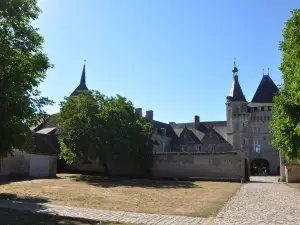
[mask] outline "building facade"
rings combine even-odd
[[[226,99],[226,121],[218,121],[204,122],[200,121],[200,116],[196,115],[193,122],[183,123],[178,123],[174,122],[166,123],[154,120],[154,113],[152,110],[146,111],[145,117],[147,121],[153,124],[153,134],[152,138],[154,142],[153,153],[160,153],[183,152],[190,153],[202,152],[205,153],[223,153],[232,151],[241,152],[244,154],[248,162],[248,167],[252,174],[279,174],[280,166],[278,150],[271,145],[272,138],[269,127],[272,116],[273,97],[277,94],[278,89],[268,74],[263,76],[254,96],[250,102],[247,101],[244,95],[238,79],[238,69],[234,62],[233,75],[233,82],[229,94]],[[86,83],[85,67],[84,65],[79,86],[72,92],[71,96],[76,96],[81,91],[88,90]],[[35,130],[36,132],[41,129],[50,128],[55,128],[56,124],[55,118],[51,116]],[[139,117],[143,116],[142,108],[136,108],[135,112]]]

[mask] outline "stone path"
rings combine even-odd
[[[204,225],[208,225],[212,224],[212,218],[210,219],[195,217],[180,216],[164,215],[156,214],[136,213],[130,212],[112,211],[83,208],[60,206],[42,203],[33,203],[17,201],[4,200],[0,200],[0,208],[7,208],[35,213],[43,213],[78,218],[84,218],[102,221],[121,222],[139,224],[167,225],[194,225],[199,224]]]
[[[277,178],[267,177],[256,177],[252,178],[253,182],[243,185],[240,190],[220,212],[214,220],[215,224],[229,225],[252,224],[266,224],[270,225],[275,224],[293,225],[300,224],[300,192],[295,189],[289,187],[285,184],[281,183],[277,183]]]

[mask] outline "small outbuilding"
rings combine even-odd
[[[60,148],[57,137],[53,134],[33,133],[32,139],[27,147],[27,151],[14,150],[13,156],[9,156],[5,158],[0,158],[0,180],[4,180],[12,178],[27,177],[55,177],[57,169],[57,157]]]
[[[31,152],[30,153],[30,157],[29,176],[34,177],[52,177],[56,176],[57,166],[57,156],[59,152],[59,147],[58,140],[56,136],[47,134],[35,133],[33,136],[33,141],[34,147],[33,147]]]

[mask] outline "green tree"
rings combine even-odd
[[[271,131],[274,137],[273,145],[283,153],[287,158],[287,160],[292,160],[296,159],[300,160],[300,10],[298,9],[292,11],[292,16],[286,23],[286,25],[283,31],[283,41],[281,42],[279,47],[283,54],[280,70],[281,70],[284,83],[280,88],[279,93],[274,99],[273,116],[271,123]]]
[[[132,164],[137,163],[139,167],[145,172],[149,172],[151,166],[152,148],[152,143],[151,136],[152,126],[142,118],[139,118],[135,115],[132,103],[125,98],[120,96],[108,98],[102,95],[98,92],[83,92],[76,97],[68,97],[61,104],[61,113],[57,116],[58,124],[58,128],[61,129],[63,134],[60,140],[61,148],[61,157],[65,159],[67,163],[72,163],[81,160],[86,160],[89,158],[98,158],[104,169],[105,174],[109,176],[109,163],[116,154],[124,163]]]
[[[0,134],[1,138],[0,147],[0,157],[8,156],[6,154],[13,154],[13,149],[17,148],[22,149],[27,139],[30,135],[30,127],[34,126],[46,113],[42,110],[44,106],[52,103],[48,98],[42,97],[37,89],[40,83],[44,80],[47,69],[50,67],[48,56],[42,52],[43,37],[38,34],[38,30],[31,25],[32,21],[38,18],[40,11],[35,0],[1,0],[0,3],[0,93]]]

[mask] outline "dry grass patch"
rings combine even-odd
[[[0,193],[8,195],[11,194],[17,198],[34,199],[38,201],[47,201],[52,204],[113,210],[150,213],[155,213],[175,215],[183,215],[207,217],[216,215],[220,209],[236,192],[240,188],[240,183],[220,182],[207,182],[171,181],[138,179],[105,179],[101,177],[80,175],[60,174],[57,179],[41,179],[29,181],[16,182],[0,185]]]

